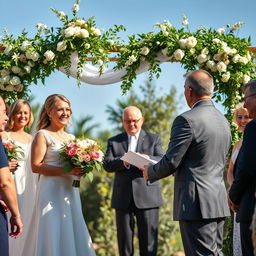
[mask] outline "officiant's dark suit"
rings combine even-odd
[[[197,70],[187,74],[184,88],[184,92],[188,105],[192,109],[177,117],[174,121],[172,126],[170,142],[166,153],[162,159],[155,165],[145,168],[144,173],[144,177],[152,182],[168,176],[175,173],[174,192],[174,219],[179,221],[184,249],[187,256],[204,255],[223,255],[221,251],[222,247],[224,218],[230,215],[223,176],[226,160],[231,138],[229,124],[223,115],[215,108],[211,98],[213,90],[213,80],[211,76],[208,72],[201,70]]]
[[[152,256],[157,254],[158,212],[159,208],[162,204],[162,198],[158,182],[150,184],[143,179],[142,172],[136,167],[119,159],[129,150],[141,153],[147,155],[154,160],[160,160],[163,155],[161,140],[158,135],[147,132],[142,129],[143,119],[141,112],[137,107],[131,106],[124,109],[122,122],[125,132],[109,139],[104,161],[104,168],[109,172],[115,172],[115,176],[113,188],[111,207],[116,210],[116,218],[119,254],[123,256],[133,255],[134,218],[136,217],[136,221],[138,229],[138,234],[140,251],[140,255],[145,256],[149,255]],[[137,136],[136,148],[132,149],[131,136]]]
[[[231,200],[238,208],[237,213],[237,220],[240,224],[240,228],[242,249],[243,255],[249,256],[253,255],[252,234],[252,230],[250,229],[250,225],[252,221],[252,218],[255,205],[256,170],[256,101],[256,80],[254,80],[245,85],[245,100],[244,107],[248,110],[250,118],[255,118],[249,123],[248,123],[245,129],[243,138],[243,142],[236,161],[235,168],[235,177],[232,185],[229,191],[229,196]]]

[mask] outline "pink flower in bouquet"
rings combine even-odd
[[[87,161],[88,163],[91,159],[90,155],[85,153],[84,155],[83,153],[83,161],[87,163]]]
[[[98,151],[97,150],[94,150],[90,153],[90,157],[93,159],[97,160],[98,159],[100,155]]]
[[[71,147],[70,147],[67,152],[67,154],[69,157],[73,157],[73,156],[77,155],[77,147],[75,146]]]
[[[12,150],[14,148],[14,144],[10,142],[3,142],[4,147],[8,150]]]

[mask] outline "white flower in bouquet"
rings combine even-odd
[[[243,84],[247,84],[251,79],[250,76],[249,76],[246,74],[244,74],[243,77]]]
[[[175,52],[173,54],[174,58],[178,61],[181,61],[182,59],[185,55],[184,51],[180,49],[179,49],[175,50]]]
[[[225,72],[227,73],[222,74],[221,81],[225,83],[229,81],[230,77],[230,72]]]
[[[67,46],[65,42],[63,41],[59,42],[58,41],[57,47],[57,51],[61,52],[65,50],[66,50]]]
[[[204,54],[201,54],[197,56],[197,60],[199,64],[201,64],[207,61],[208,60],[208,56]]]
[[[11,69],[14,74],[19,74],[21,72],[21,68],[20,68],[17,66],[13,66]]]
[[[145,56],[149,54],[148,53],[150,52],[150,49],[147,47],[143,47],[140,52],[141,54]]]
[[[90,45],[91,44],[87,43],[84,45],[84,48],[87,49],[85,50],[90,49]]]
[[[187,48],[191,48],[195,47],[197,43],[197,39],[193,36],[191,36],[187,38],[186,48],[187,46]]]
[[[218,30],[216,32],[221,35],[222,34],[225,32],[225,28],[221,27],[223,28],[216,29]]]
[[[126,61],[125,65],[128,66],[135,62],[136,62],[137,59],[136,58],[134,55],[130,55],[132,56],[129,56],[127,61]]]
[[[190,54],[193,55],[194,55],[196,51],[195,48],[190,48],[192,49],[189,49]]]
[[[74,4],[72,9],[74,12],[78,12],[80,9],[79,5],[78,4]]]
[[[44,54],[44,58],[45,57],[47,61],[50,61],[54,59],[55,57],[54,51],[53,53],[51,50],[47,50]]]
[[[29,65],[25,65],[27,66],[24,66],[24,70],[28,73],[31,73],[31,67]]]
[[[214,70],[216,70],[216,65],[214,61],[210,60],[209,59],[206,63],[206,65],[209,69],[213,71]]]
[[[89,32],[85,29],[80,29],[78,33],[79,35],[77,36],[81,38],[85,38],[89,37]]]
[[[187,26],[189,23],[187,18],[184,14],[182,17],[182,24],[183,26]]]
[[[10,79],[9,83],[12,85],[17,85],[21,83],[20,78],[18,76],[14,76]]]
[[[219,61],[216,66],[216,67],[219,72],[226,72],[227,67],[225,63],[221,61]]]
[[[21,50],[24,51],[30,46],[31,46],[32,43],[30,41],[24,40],[26,41],[23,41],[21,46]]]

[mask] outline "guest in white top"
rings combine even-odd
[[[243,132],[246,126],[251,120],[249,117],[249,114],[246,108],[243,107],[243,103],[239,103],[235,108],[233,117],[234,119],[235,124],[236,124],[239,131]],[[227,174],[227,180],[229,185],[231,186],[233,182],[234,178],[234,165],[240,149],[242,144],[242,139],[241,139],[234,144]],[[240,235],[240,228],[239,223],[236,222],[236,214],[234,214],[234,218],[233,237],[233,256],[242,256],[241,242]]]

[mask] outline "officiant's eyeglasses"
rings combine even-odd
[[[133,123],[137,124],[141,119],[142,118],[135,120],[123,120],[126,124],[130,124]]]

